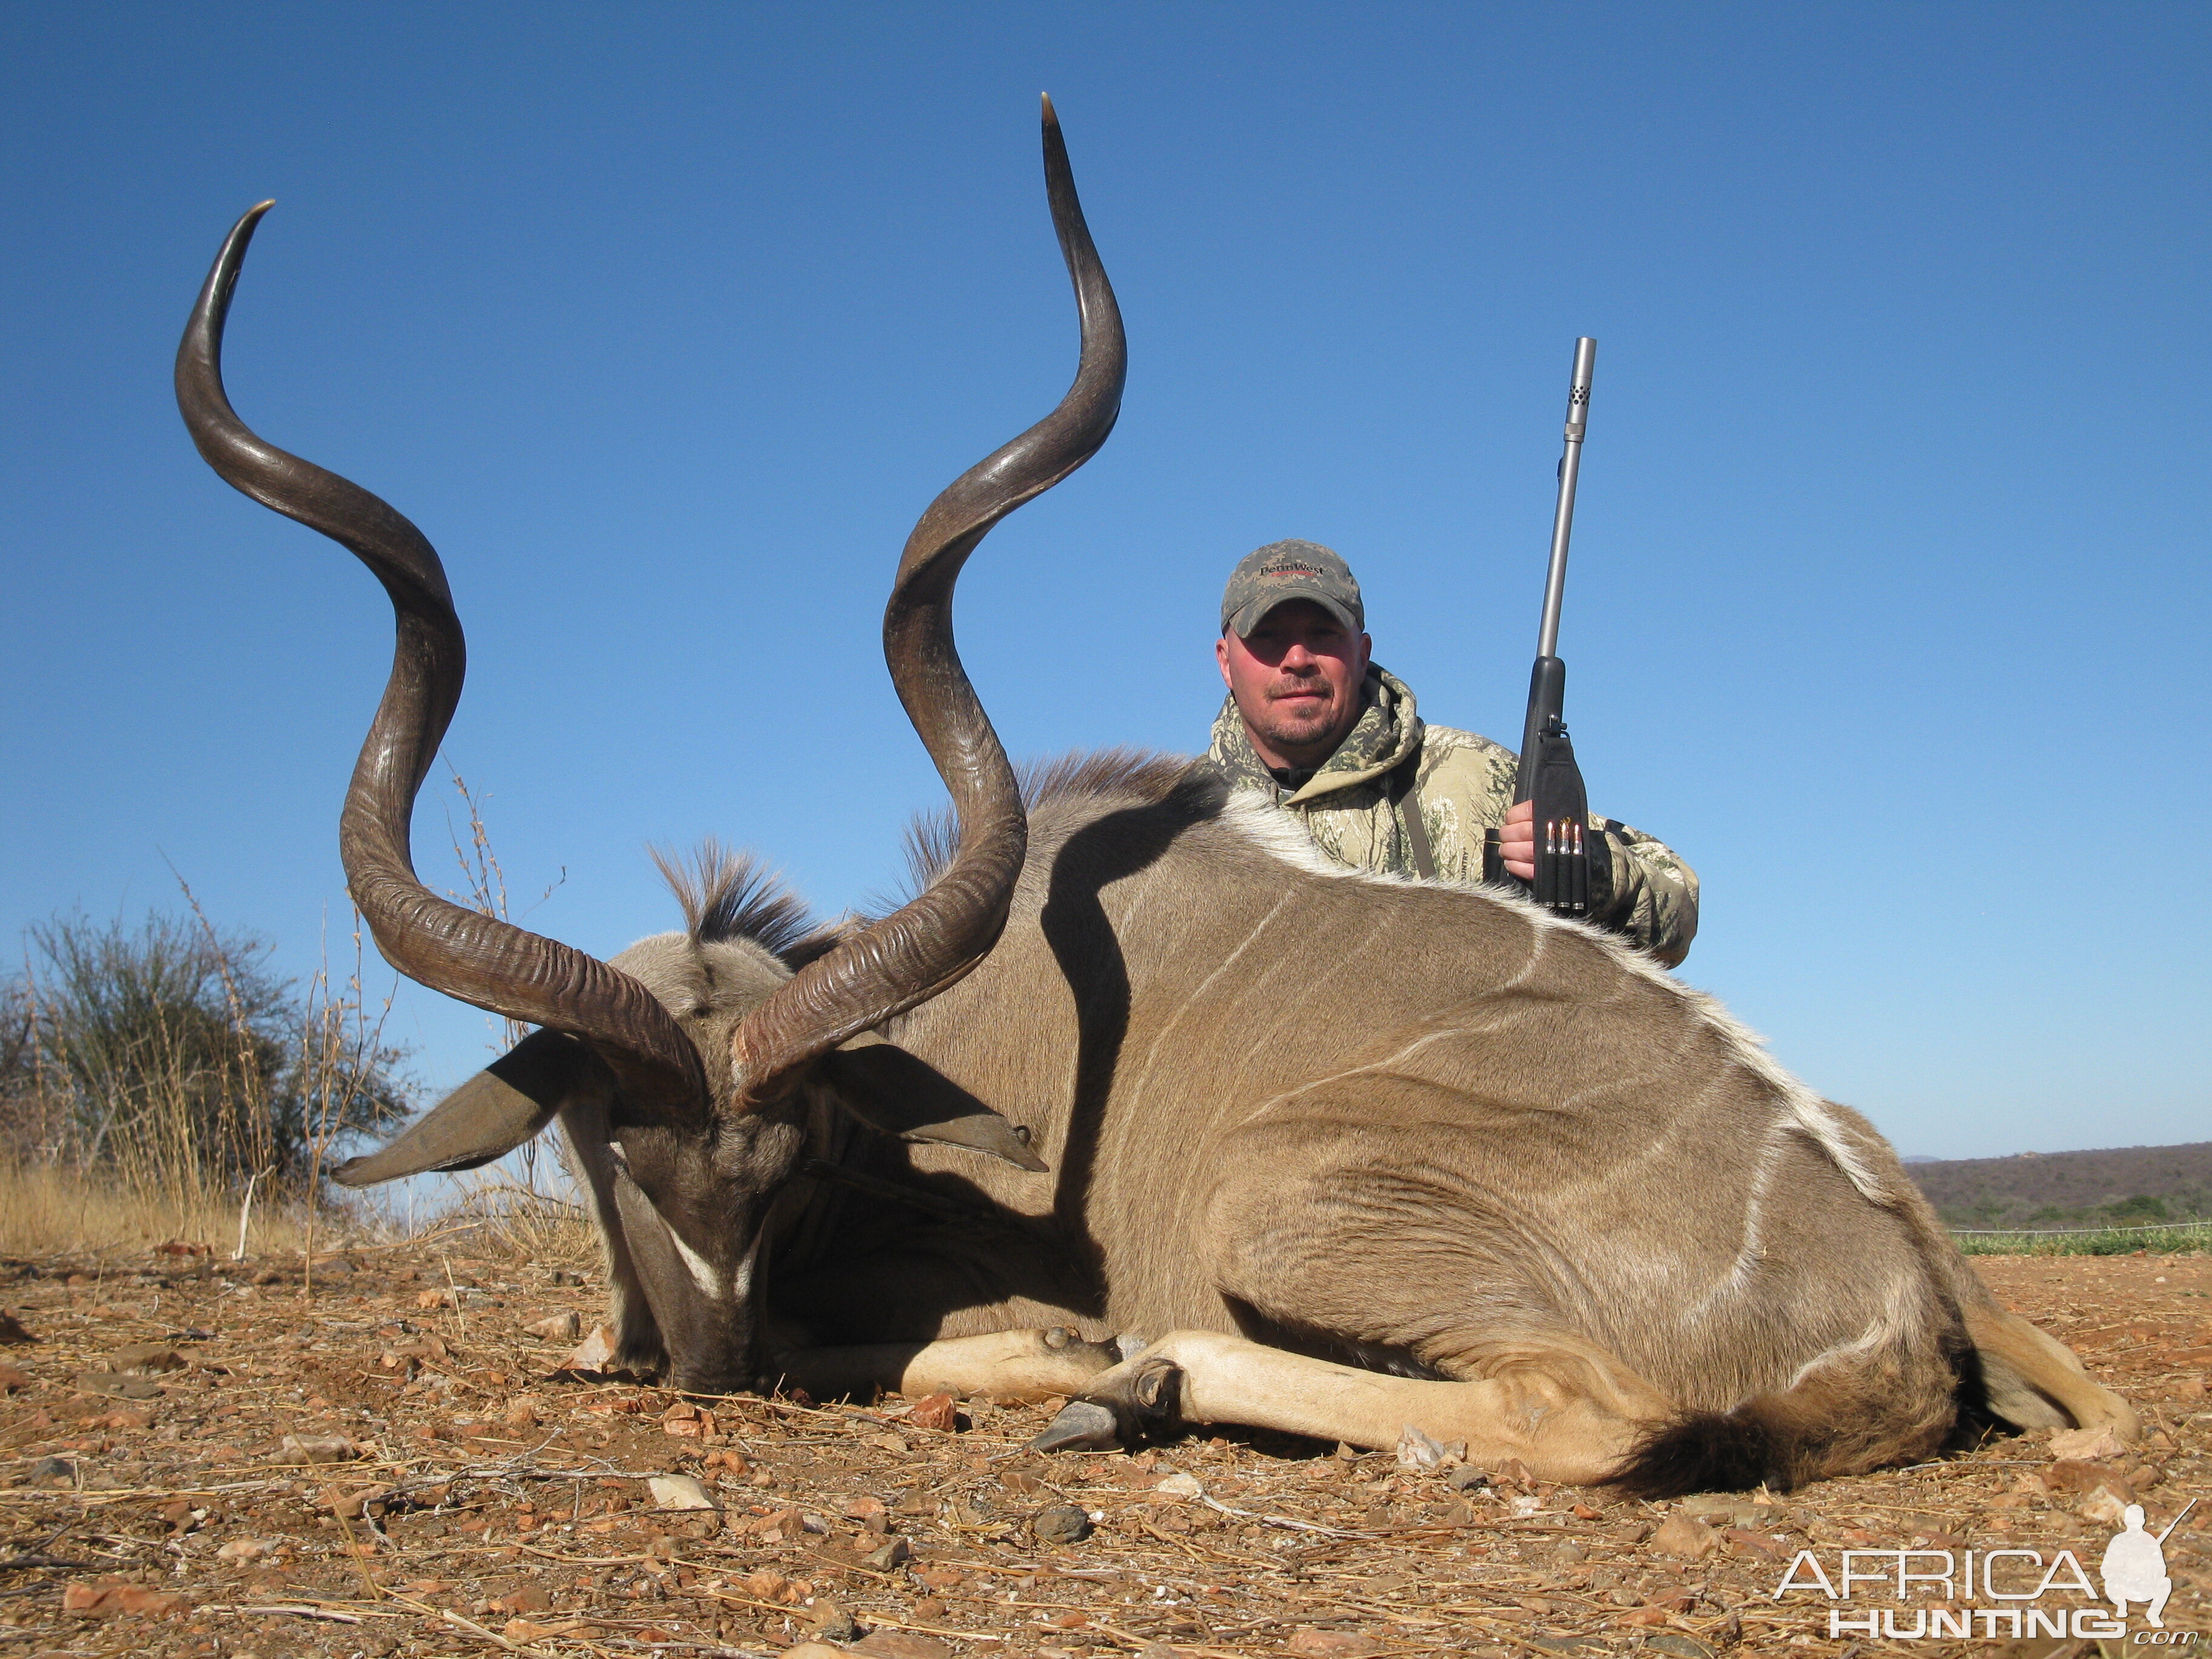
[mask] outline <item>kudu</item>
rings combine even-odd
[[[349,547],[383,582],[397,613],[396,661],[344,803],[340,845],[351,891],[386,958],[422,984],[540,1028],[388,1146],[337,1172],[348,1185],[483,1164],[561,1119],[608,1255],[619,1366],[704,1393],[773,1384],[1066,1393],[1073,1401],[1038,1443],[1094,1446],[1192,1423],[1239,1423],[1387,1447],[1410,1425],[1484,1462],[1517,1457],[1544,1480],[1615,1482],[1645,1494],[1821,1477],[1930,1454],[1966,1419],[2136,1427],[2133,1413],[2059,1345],[1995,1304],[1869,1124],[1792,1080],[1722,1010],[1615,940],[1492,890],[1377,878],[1329,866],[1279,818],[1176,763],[1107,756],[1018,780],[959,664],[950,617],[956,575],[990,527],[1088,459],[1113,428],[1125,375],[1123,331],[1046,105],[1047,193],[1081,315],[1079,372],[1054,411],[948,487],[906,544],[884,622],[896,688],[951,793],[956,827],[920,896],[878,921],[811,930],[794,899],[711,846],[693,873],[671,868],[690,923],[605,962],[441,900],[416,879],[408,848],[412,803],[461,691],[464,641],[437,555],[411,524],[365,490],[258,440],[231,411],[219,375],[222,325],[258,207],[232,230],[194,309],[177,361],[179,402],[201,453],[235,487]]]

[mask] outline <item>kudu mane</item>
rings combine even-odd
[[[1017,785],[1024,812],[1033,817],[1049,806],[1107,798],[1127,798],[1132,804],[1160,805],[1182,790],[1194,790],[1194,817],[1217,805],[1206,780],[1194,778],[1188,757],[1117,746],[1097,751],[1077,751],[1024,761],[1016,767]],[[949,807],[917,812],[902,836],[906,878],[897,893],[884,902],[891,908],[934,883],[950,866],[957,845],[957,822]]]
[[[659,848],[650,849],[655,865],[683,909],[688,936],[695,945],[745,938],[780,957],[819,928],[805,902],[753,852],[731,850],[711,835],[699,842],[687,863],[679,853]]]

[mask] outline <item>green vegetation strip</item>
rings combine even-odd
[[[2142,1252],[2161,1254],[2202,1251],[2212,1244],[2212,1220],[2142,1226],[2051,1230],[2026,1229],[2005,1230],[1952,1229],[1964,1255],[2112,1255]]]

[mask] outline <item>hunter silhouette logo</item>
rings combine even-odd
[[[1900,1606],[1828,1608],[1826,1633],[1832,1639],[1854,1636],[1896,1641],[2057,1638],[2098,1639],[2126,1637],[2129,1605],[2142,1604],[2149,1630],[2137,1633],[2136,1642],[2163,1646],[2193,1646],[2195,1632],[2166,1632],[2162,1615],[2173,1586],[2164,1560],[2163,1544],[2197,1504],[2194,1498],[2156,1535],[2146,1531],[2142,1506],[2130,1504],[2123,1512],[2124,1529],[2112,1537],[2100,1562],[2102,1598],[2072,1549],[2049,1552],[2009,1546],[1987,1549],[1851,1549],[1842,1551],[1832,1576],[1812,1549],[1798,1550],[1771,1595],[1778,1601],[1792,1591],[1817,1590],[1832,1603],[1850,1604],[1860,1595],[1887,1594]],[[1914,1594],[1950,1605],[1911,1607]],[[2075,1597],[2071,1607],[2055,1599]]]
[[[2123,1512],[2124,1530],[2112,1538],[2100,1562],[2100,1574],[2106,1597],[2124,1620],[2129,1602],[2138,1601],[2148,1602],[2144,1616],[2152,1627],[2164,1629],[2162,1613],[2172,1591],[2172,1581],[2166,1571],[2163,1554],[2164,1541],[2196,1504],[2195,1498],[2154,1538],[2144,1530],[2144,1510],[2140,1504],[2128,1504]]]

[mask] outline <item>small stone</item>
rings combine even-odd
[[[936,1431],[951,1431],[957,1426],[957,1414],[954,1399],[951,1394],[940,1392],[928,1395],[915,1403],[906,1415],[906,1421],[914,1426]]]
[[[374,1507],[380,1507],[391,1492],[388,1486],[377,1485],[365,1487],[350,1489],[334,1487],[327,1488],[324,1495],[325,1504],[335,1516],[349,1520],[361,1518]]]
[[[1449,1470],[1444,1477],[1448,1485],[1455,1490],[1463,1492],[1487,1484],[1489,1478],[1486,1473],[1474,1467],[1463,1465]]]
[[[362,1455],[362,1449],[344,1436],[332,1434],[284,1435],[277,1454],[282,1461],[295,1462],[332,1462],[355,1460]]]
[[[678,1401],[662,1415],[661,1426],[664,1432],[673,1437],[702,1440],[715,1434],[717,1425],[712,1413],[684,1401]]]
[[[2117,1528],[2123,1523],[2126,1510],[2134,1500],[2134,1495],[2124,1481],[2110,1484],[2100,1483],[2088,1492],[2076,1506],[2076,1513],[2090,1522]]]
[[[866,1443],[899,1456],[906,1455],[909,1449],[907,1441],[896,1433],[883,1433],[866,1437]]]
[[[0,1344],[11,1346],[35,1343],[41,1340],[27,1329],[15,1313],[3,1308],[0,1308]]]
[[[812,1638],[823,1642],[850,1642],[859,1635],[859,1627],[851,1613],[833,1601],[817,1601],[810,1618],[810,1632]]]
[[[656,1508],[665,1510],[712,1510],[718,1506],[702,1482],[696,1477],[685,1474],[649,1478],[647,1484]]]
[[[2117,1469],[2103,1463],[2086,1460],[2060,1459],[2043,1472],[2043,1480],[2047,1491],[2087,1492],[2101,1486],[2130,1493],[2124,1501],[2134,1501],[2130,1486]]]
[[[1358,1632],[1304,1626],[1294,1632],[1285,1645],[1285,1651],[1319,1659],[1376,1659],[1385,1652],[1383,1645],[1374,1638]]]
[[[617,1335],[611,1326],[603,1324],[594,1328],[563,1362],[565,1369],[581,1373],[599,1373],[610,1370],[617,1351]]]
[[[2051,1449],[2054,1458],[2094,1461],[2117,1457],[2124,1454],[2125,1447],[2110,1425],[2093,1429],[2057,1430],[2051,1434]]]
[[[1650,1540],[1647,1547],[1655,1553],[1690,1560],[1699,1560],[1712,1553],[1720,1543],[1720,1534],[1709,1526],[1690,1516],[1679,1511],[1668,1516]]]
[[[30,1375],[15,1365],[0,1363],[0,1393],[14,1393],[31,1386],[33,1379]]]
[[[909,1632],[878,1630],[851,1646],[847,1651],[868,1656],[872,1659],[951,1659],[952,1650],[945,1643]]]
[[[544,1585],[532,1583],[491,1601],[491,1611],[515,1614],[550,1610],[551,1593]]]
[[[151,1376],[185,1370],[189,1363],[184,1355],[167,1344],[138,1344],[126,1346],[117,1351],[110,1357],[109,1367],[112,1371],[143,1376]]]
[[[1464,1443],[1460,1444],[1455,1454],[1416,1425],[1408,1424],[1402,1426],[1395,1449],[1395,1459],[1400,1468],[1413,1473],[1430,1473],[1443,1466],[1453,1455],[1464,1456]]]
[[[581,1321],[577,1312],[569,1310],[528,1323],[524,1328],[526,1333],[542,1340],[553,1341],[576,1341],[581,1335]]]
[[[848,1500],[842,1505],[842,1513],[846,1518],[865,1522],[885,1516],[887,1510],[881,1500],[872,1496],[860,1496]]]
[[[1168,1475],[1155,1484],[1152,1491],[1163,1495],[1175,1498],[1194,1498],[1203,1496],[1203,1486],[1196,1478],[1186,1471]]]
[[[1702,1493],[1682,1498],[1677,1505],[1678,1512],[1707,1523],[1752,1527],[1771,1518],[1773,1513],[1771,1506],[1759,1506],[1736,1494]]]
[[[912,1558],[912,1549],[907,1540],[902,1537],[894,1537],[865,1557],[865,1565],[875,1571],[890,1571]]]
[[[509,1405],[502,1419],[505,1426],[512,1430],[526,1431],[538,1425],[543,1420],[535,1400],[525,1397],[515,1401]]]
[[[124,1615],[160,1617],[187,1612],[190,1607],[183,1596],[132,1585],[95,1585],[79,1583],[64,1586],[63,1610],[85,1616],[100,1618]]]
[[[103,1370],[79,1372],[74,1379],[76,1387],[86,1392],[128,1400],[146,1400],[156,1398],[161,1394],[159,1385],[148,1377]]]
[[[218,1559],[230,1561],[243,1561],[257,1559],[270,1553],[276,1547],[264,1540],[251,1539],[234,1539],[224,1543],[215,1552]]]
[[[76,1473],[76,1464],[70,1460],[57,1455],[46,1455],[33,1462],[27,1471],[27,1478],[33,1482],[57,1480],[74,1481]]]
[[[1041,1543],[1055,1544],[1079,1542],[1091,1532],[1091,1522],[1086,1511],[1074,1504],[1060,1504],[1047,1508],[1035,1517],[1030,1525],[1031,1533]]]

